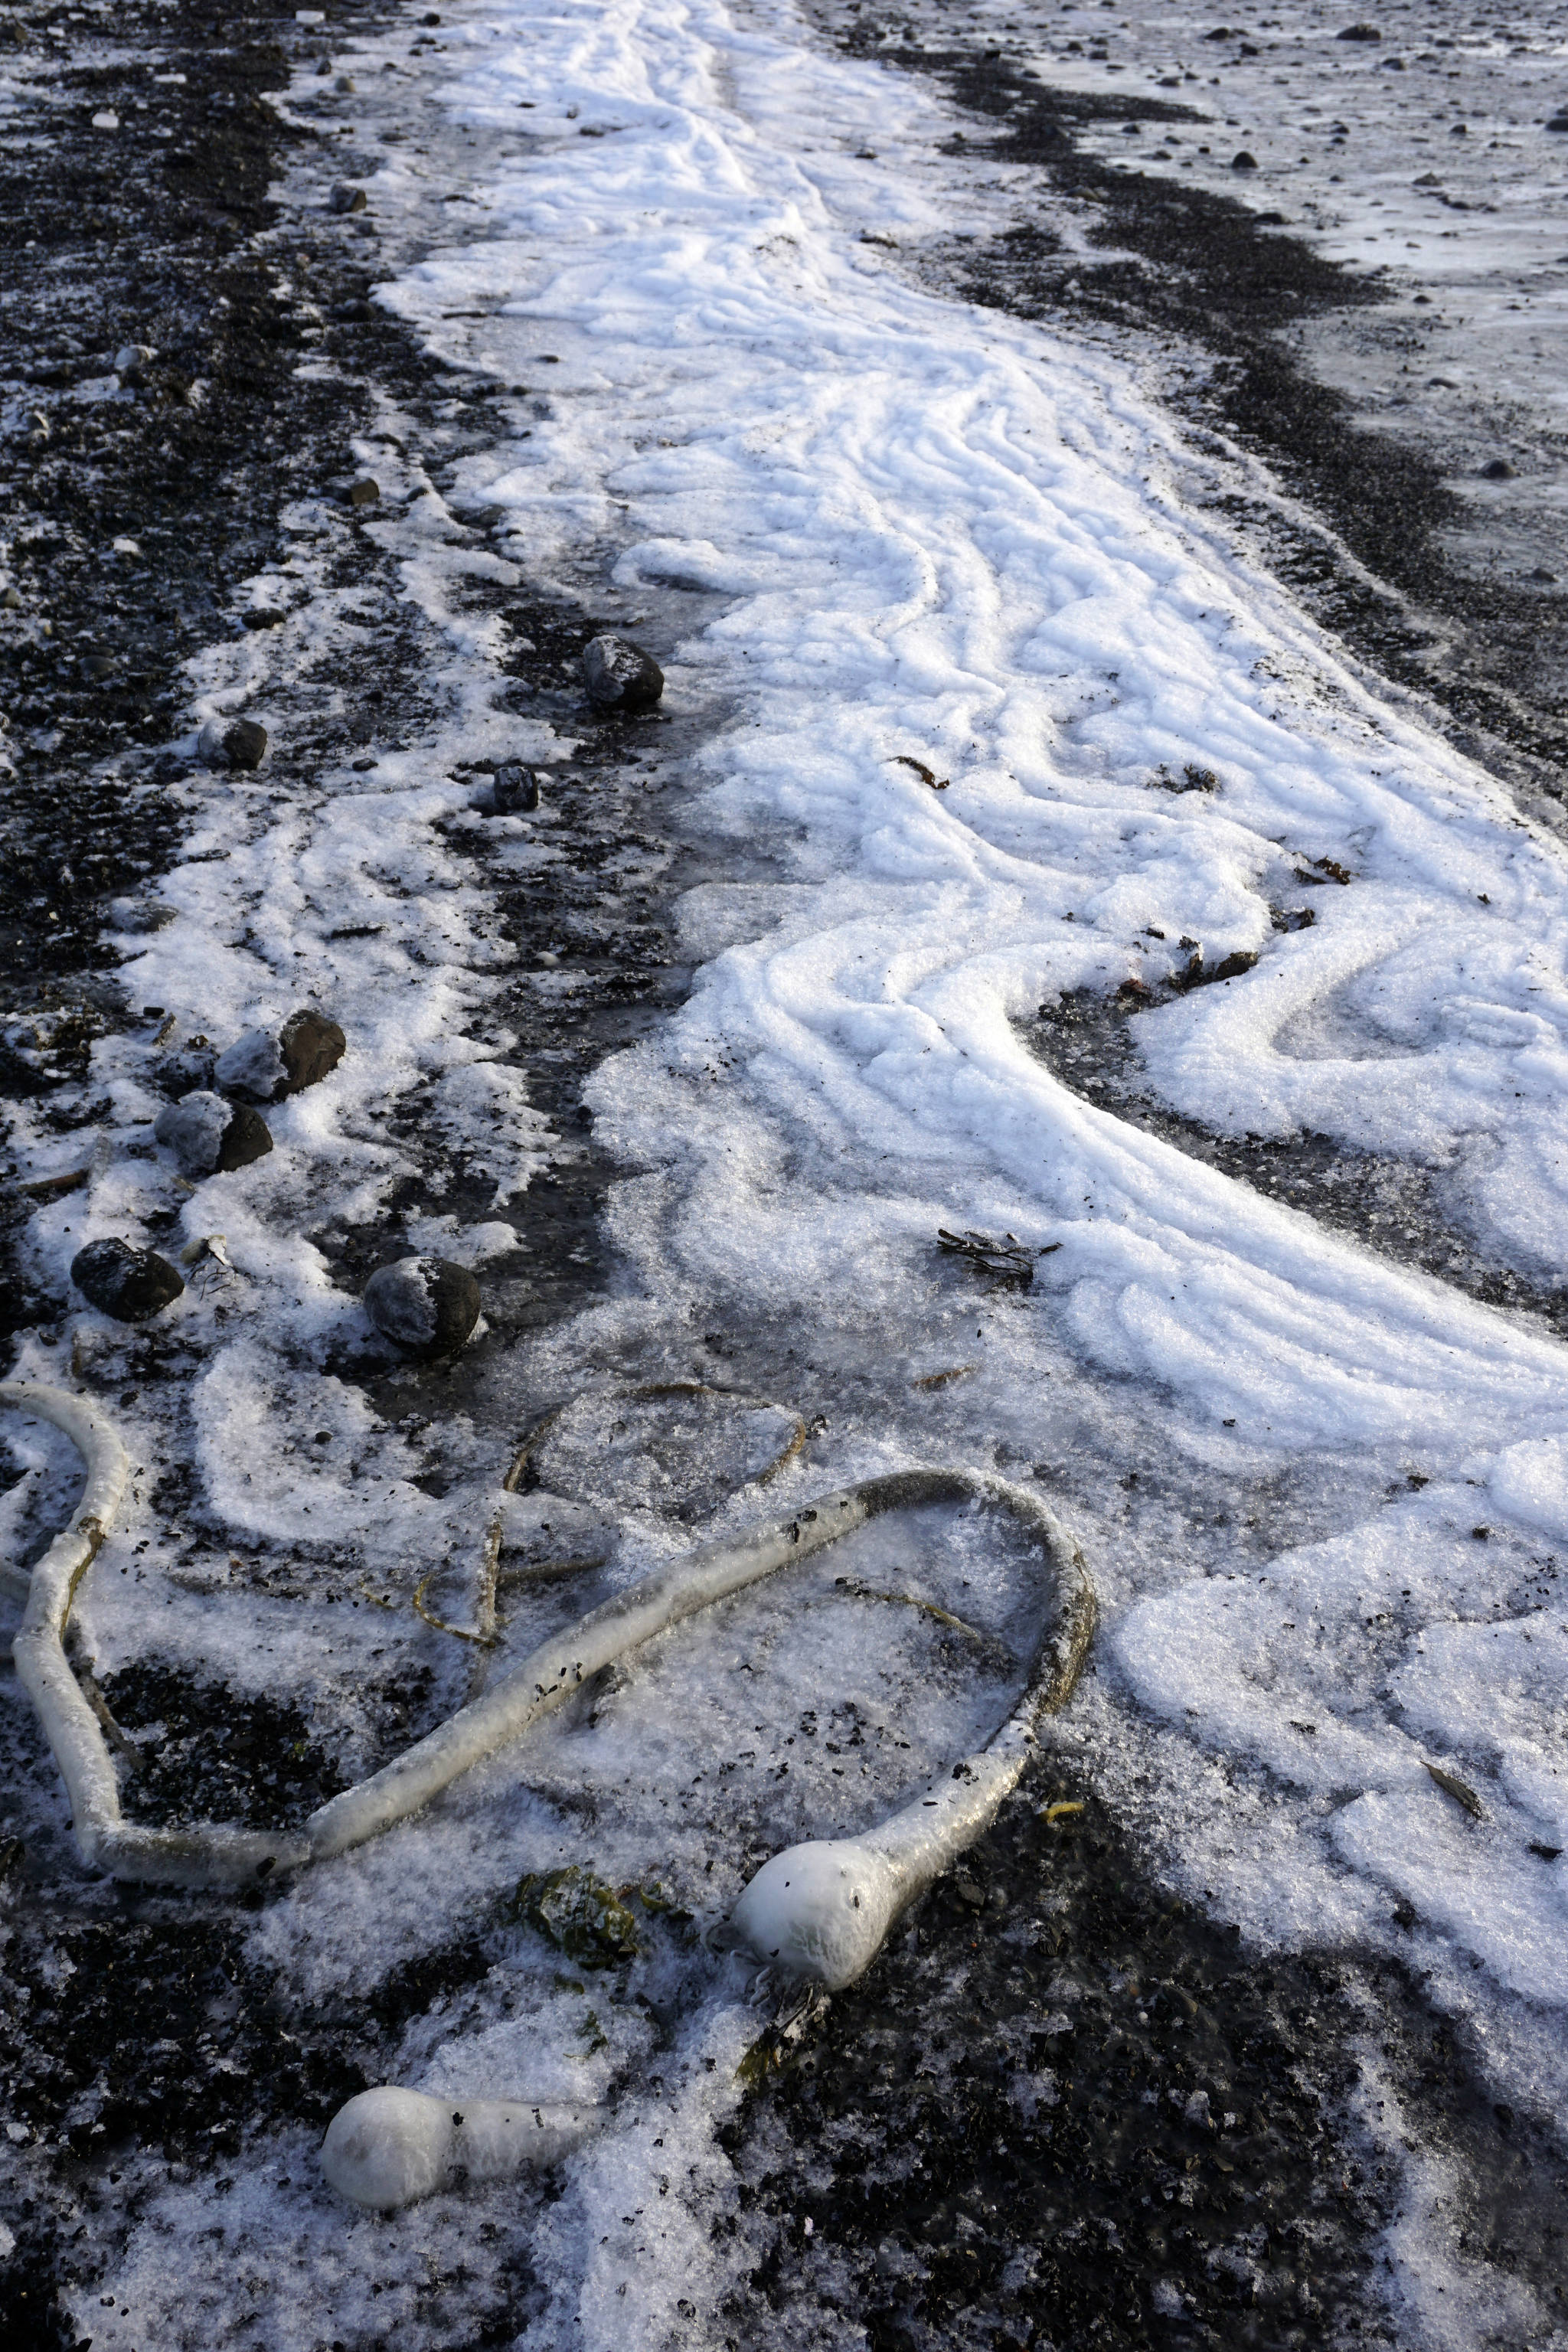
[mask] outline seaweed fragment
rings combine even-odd
[[[641,1949],[637,1920],[620,1895],[581,1865],[570,1864],[547,1874],[528,1874],[521,1880],[508,1907],[513,1916],[538,1931],[580,1967],[588,1969],[607,1969],[637,1957]]]
[[[961,1234],[939,1227],[937,1239],[942,1251],[961,1256],[989,1276],[1002,1286],[1027,1290],[1033,1283],[1036,1257],[1049,1255],[1061,1244],[1052,1244],[1032,1250],[1009,1232],[1000,1242],[971,1228]]]

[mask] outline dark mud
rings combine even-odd
[[[1077,134],[1091,123],[1190,123],[1205,120],[1175,99],[1049,87],[994,43],[995,21],[963,5],[931,9],[925,45],[911,40],[912,20],[881,21],[871,10],[825,8],[818,15],[847,52],[932,76],[966,112],[997,125],[994,137],[960,139],[962,152],[1035,168],[1044,188],[1081,204],[1084,237],[1109,256],[1102,264],[1064,249],[1051,226],[1023,219],[1008,233],[952,260],[956,283],[967,296],[1025,318],[1080,320],[1152,335],[1172,358],[1165,395],[1197,436],[1216,433],[1260,457],[1307,520],[1261,498],[1230,493],[1217,504],[1255,538],[1270,566],[1320,619],[1385,677],[1428,698],[1456,741],[1560,806],[1568,775],[1568,713],[1552,689],[1568,651],[1568,595],[1479,575],[1454,562],[1441,541],[1462,509],[1437,465],[1386,430],[1368,430],[1347,396],[1315,379],[1280,336],[1312,314],[1366,308],[1393,298],[1387,280],[1335,264],[1288,232],[1283,216],[1084,151]]]
[[[1054,1785],[1047,1764],[864,1980],[795,2042],[780,2037],[777,2064],[731,2140],[751,2206],[768,2215],[773,2241],[751,2282],[752,2305],[836,2314],[881,2352],[940,2346],[1268,2347],[1404,2342],[1399,2319],[1378,2307],[1379,2234],[1397,2206],[1400,2183],[1350,2110],[1398,2096],[1426,2147],[1456,2158],[1478,2187],[1467,2251],[1527,2276],[1554,2308],[1568,2166],[1521,2121],[1489,2100],[1476,2058],[1405,1971],[1244,1953],[1233,1929],[1157,1892],[1133,1844],[1089,1795],[1079,1812],[1049,1817],[1049,1805],[1078,1793]]]

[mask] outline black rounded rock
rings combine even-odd
[[[76,1255],[69,1268],[72,1281],[89,1305],[123,1322],[137,1323],[151,1319],[183,1294],[184,1285],[175,1267],[155,1252],[135,1249],[119,1238],[106,1238],[89,1244]]]
[[[467,1342],[479,1317],[481,1301],[478,1284],[470,1271],[441,1257],[411,1256],[383,1266],[371,1276],[363,1293],[363,1306],[377,1331],[406,1354],[426,1360],[455,1353]]]
[[[339,182],[332,186],[329,200],[330,210],[340,215],[350,215],[363,212],[367,209],[368,199],[364,188],[347,182]]]
[[[1258,167],[1257,158],[1245,149],[1237,152],[1232,159],[1231,167],[1234,171],[1242,172],[1256,171]]]
[[[1376,43],[1381,41],[1382,34],[1378,27],[1364,22],[1358,22],[1342,30],[1336,37],[1341,41]]]
[[[1505,458],[1498,457],[1489,461],[1481,469],[1483,478],[1493,480],[1504,480],[1517,478],[1517,469]]]
[[[606,633],[591,639],[583,655],[584,674],[590,699],[602,709],[636,712],[652,708],[663,695],[664,675],[650,655],[631,641]]]
[[[1548,132],[1562,134],[1568,133],[1568,110],[1557,114],[1546,121],[1544,127]]]
[[[521,762],[505,762],[495,771],[492,791],[493,808],[498,814],[526,814],[537,810],[540,800],[540,785],[536,771]]]
[[[191,1179],[237,1170],[271,1151],[273,1144],[269,1130],[258,1113],[245,1103],[231,1103],[216,1093],[197,1089],[161,1111],[154,1126],[155,1139],[173,1152],[182,1173]]]

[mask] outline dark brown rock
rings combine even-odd
[[[301,1008],[289,1016],[279,1034],[279,1045],[286,1076],[284,1091],[292,1095],[323,1080],[341,1061],[346,1047],[345,1034],[339,1024],[310,1008]]]
[[[216,1164],[216,1172],[230,1172],[253,1162],[273,1150],[273,1140],[268,1129],[257,1111],[244,1102],[231,1105],[229,1121],[221,1139]]]
[[[228,1172],[252,1162],[273,1149],[272,1139],[264,1120],[246,1104],[233,1104],[216,1092],[201,1089],[190,1092],[160,1112],[153,1129],[158,1141],[173,1152],[182,1173],[193,1181],[217,1172]]]
[[[115,1236],[90,1243],[77,1254],[70,1267],[71,1279],[89,1305],[122,1322],[138,1323],[152,1318],[182,1295],[185,1285],[174,1266],[156,1252],[136,1249]]]

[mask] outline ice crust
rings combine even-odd
[[[1530,1847],[1559,1843],[1567,1616],[1549,1547],[1568,1539],[1568,1356],[1539,1326],[1508,1318],[1321,1231],[1068,1091],[1031,1057],[1016,1025],[1047,996],[1257,950],[1257,968],[1140,1018],[1151,1080],[1176,1108],[1216,1129],[1306,1125],[1447,1172],[1465,1213],[1497,1249],[1546,1278],[1567,1274],[1568,879],[1562,847],[1404,704],[1384,698],[1192,500],[1193,459],[1131,359],[929,291],[899,250],[1001,215],[974,166],[937,153],[952,120],[921,87],[818,51],[788,5],[728,11],[717,0],[503,0],[443,26],[444,55],[421,66],[483,231],[437,210],[429,164],[389,146],[373,176],[377,222],[405,257],[379,296],[437,352],[521,382],[544,345],[559,356],[524,438],[489,441],[464,461],[457,490],[502,512],[498,554],[574,579],[577,550],[596,541],[622,584],[698,595],[664,707],[723,714],[699,778],[714,842],[733,849],[737,885],[703,886],[687,931],[707,960],[689,1005],[599,1076],[599,1131],[639,1171],[613,1201],[628,1292],[536,1344],[530,1379],[565,1394],[594,1367],[730,1314],[838,1381],[847,1400],[809,1469],[786,1469],[780,1502],[834,1475],[873,1473],[922,1454],[1093,1460],[1100,1483],[1147,1444],[1191,1483],[1166,1542],[1133,1539],[1098,1491],[1086,1507],[1109,1633],[1058,1753],[1144,1817],[1167,1868],[1258,1940],[1394,1943],[1391,1905],[1415,1905],[1433,1984],[1489,2039],[1500,2083],[1568,2113],[1561,2032],[1568,1877]],[[497,1450],[458,1417],[438,1497],[420,1445],[319,1364],[361,1312],[301,1235],[329,1192],[335,1213],[368,1217],[405,1165],[379,1122],[417,1086],[434,1118],[484,1146],[505,1196],[538,1165],[541,1127],[487,1027],[484,898],[447,854],[437,821],[462,800],[442,763],[458,744],[519,754],[489,699],[499,625],[461,611],[460,567],[440,544],[444,511],[412,464],[418,491],[364,527],[395,545],[412,598],[447,647],[455,716],[442,744],[383,753],[370,773],[303,797],[262,779],[204,779],[187,861],[162,893],[175,919],[133,950],[148,997],[197,1010],[216,1043],[316,1000],[350,1032],[351,1054],[325,1083],[269,1113],[271,1160],[205,1185],[185,1230],[221,1223],[245,1289],[223,1331],[194,1295],[173,1310],[202,1334],[189,1438],[208,1509],[241,1545],[296,1547],[300,1592],[275,1596],[213,1560],[201,1578],[153,1580],[137,1543],[163,1537],[142,1479],[81,1603],[105,1663],[142,1652],[280,1688],[347,1723],[345,1761],[375,1751],[366,1685],[432,1661],[431,1719],[462,1703],[474,1662],[411,1616],[416,1580],[444,1572],[455,1612],[472,1603]],[[301,1999],[351,2002],[524,1872],[579,1861],[616,1884],[666,1881],[702,1918],[790,1842],[854,1837],[947,1759],[982,1744],[1022,1681],[912,1607],[865,1604],[835,1580],[931,1600],[1013,1644],[1027,1637],[1026,1593],[1007,1547],[960,1513],[869,1529],[782,1589],[684,1627],[587,1711],[497,1759],[430,1811],[274,1900],[255,1929],[256,1954]],[[533,2342],[624,2347],[722,2341],[678,2305],[695,2277],[708,2311],[754,2258],[713,2239],[730,2187],[713,2134],[756,2026],[740,1959],[646,1963],[637,1988],[671,2015],[668,2042],[637,2000],[595,2007],[523,1930],[498,1934],[489,1978],[408,2028],[398,2080],[412,2091],[619,2103],[603,2135],[565,2164],[537,2244]],[[300,2147],[256,2168],[222,2209],[202,2184],[165,2185],[106,2282],[136,2315],[137,2341],[216,2341],[228,2279],[191,2274],[200,2233],[218,2227],[258,2275],[268,2342],[285,2352],[412,2315],[423,2247],[461,2248],[479,2276],[474,2212],[534,2212],[522,2189],[436,2195],[404,2234],[301,2194]],[[930,1246],[940,1223],[1054,1244],[1026,1302],[952,1305],[932,1287]],[[1239,1493],[1265,1512],[1298,1474],[1334,1526],[1246,1572],[1218,1561],[1202,1496]],[[81,1197],[38,1210],[34,1247],[58,1272],[85,1237],[127,1232],[156,1194],[151,1165],[101,1162]],[[691,1539],[650,1480],[621,1497],[602,1590],[614,1591]],[[262,676],[260,635],[214,651],[199,698],[237,709]],[[544,1585],[517,1606],[500,1668],[584,1605]],[[151,1125],[156,1103],[112,1046],[96,1069],[118,1117]],[[1354,874],[1313,892],[1310,931],[1275,933],[1306,862],[1331,857]],[[963,1373],[921,1423],[905,1408],[916,1374]],[[1150,779],[1190,761],[1220,788],[1177,797]],[[367,76],[405,47],[366,34],[344,52]],[[412,1245],[464,1260],[488,1243],[443,1228]],[[1429,1778],[1428,1760],[1479,1791],[1475,1822]],[[353,628],[346,601],[319,606],[322,645]],[[545,766],[563,747],[542,724],[521,751]],[[754,1495],[717,1510],[732,1529],[758,1514]],[[1417,2231],[1402,2252],[1413,2277],[1431,2251]]]

